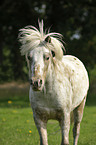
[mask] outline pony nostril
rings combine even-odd
[[[38,87],[38,81],[35,81],[34,84],[35,87]]]
[[[43,83],[42,79],[38,79],[34,81],[33,79],[30,79],[30,85],[32,85],[33,90],[40,89],[41,88]]]

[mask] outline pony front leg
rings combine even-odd
[[[69,145],[69,137],[70,123],[70,113],[65,113],[64,118],[62,118],[62,121],[61,119],[60,123],[62,134],[62,140],[61,145]]]
[[[46,127],[47,123],[46,121],[42,121],[40,118],[35,116],[34,119],[35,123],[39,133],[40,137],[40,145],[48,145],[47,135],[47,131]]]

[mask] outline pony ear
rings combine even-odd
[[[49,36],[48,35],[45,39],[46,42],[51,43],[51,37]]]

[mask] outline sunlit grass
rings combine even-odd
[[[31,111],[31,110],[30,106],[29,108],[19,108],[13,109],[15,108],[1,108],[0,111],[0,145],[38,145],[39,143],[39,136],[35,125],[34,122]],[[79,141],[78,145],[95,145],[96,143],[96,107],[86,107],[84,113],[83,121],[82,121],[81,125],[81,129],[80,134]],[[48,123],[47,127],[48,133],[48,137],[49,145],[59,145],[61,140],[60,130],[58,122],[50,120]],[[70,143],[71,145],[73,141],[72,134],[72,127],[71,125],[70,134]]]
[[[1,89],[0,92],[0,145],[39,145],[39,135],[33,120],[33,115],[29,102],[28,92],[28,88],[20,89],[14,88],[16,89]],[[81,128],[79,140],[78,145],[96,145],[96,105],[95,107],[92,102],[92,106],[93,105],[92,107],[90,102],[88,103],[89,105],[85,107],[83,119],[81,124]],[[51,121],[48,121],[47,129],[48,131],[48,139],[49,145],[60,145],[61,140],[61,136],[60,129],[59,125],[57,121],[49,120]],[[73,141],[72,129],[73,125],[71,125],[70,132],[70,145],[72,145]],[[94,100],[95,102],[95,97]]]

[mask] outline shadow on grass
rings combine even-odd
[[[18,86],[18,84],[14,85],[10,87],[10,85],[8,86],[7,84],[7,87],[0,87],[0,108],[5,108],[3,107],[10,108],[25,108],[30,106],[29,99],[29,85],[21,86],[23,87]],[[86,106],[96,106],[96,92],[92,92],[90,89],[87,97]]]

